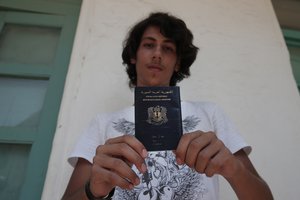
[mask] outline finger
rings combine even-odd
[[[211,148],[208,148],[210,144],[211,142],[211,137],[208,137],[208,135],[199,135],[201,136],[197,137],[190,142],[188,146],[186,151],[186,155],[185,162],[189,167],[194,168],[199,157],[199,155],[204,157],[202,158],[204,159],[209,159],[211,158],[207,156],[210,156],[209,151]],[[202,161],[206,162],[209,160],[204,160]],[[206,151],[204,151],[205,149],[206,149]],[[201,161],[201,156],[200,159]],[[205,164],[204,162],[203,164]]]
[[[209,177],[213,177],[212,176],[219,173],[221,168],[222,168],[224,160],[224,154],[221,150],[218,154],[210,160],[210,161],[207,165],[207,166],[204,171],[205,175]]]
[[[176,160],[178,164],[184,164],[184,162],[186,158],[186,151],[191,141],[196,138],[203,134],[203,132],[199,131],[195,131],[197,132],[188,133],[183,135],[180,140],[176,150]]]
[[[103,154],[99,156],[95,156],[93,161],[95,169],[102,168],[104,168],[110,171],[111,172],[113,172],[113,174],[109,173],[106,175],[110,178],[113,178],[124,179],[128,182],[134,185],[138,185],[139,183],[140,182],[138,177],[134,171],[128,166],[126,162],[125,162],[121,159],[108,156],[104,154]],[[115,177],[110,177],[110,175],[115,175],[113,176]],[[118,177],[115,176],[116,174]]]
[[[220,151],[220,146],[218,145],[219,141],[220,140],[217,140],[212,142],[208,145],[202,150],[198,153],[195,163],[195,170],[198,172],[202,173],[206,172],[206,170],[211,163],[213,159],[217,156]]]
[[[122,158],[130,167],[133,163],[141,173],[143,173],[147,171],[144,158],[141,157],[140,154],[139,154],[126,143],[114,143],[112,144],[99,146],[96,151],[96,155],[106,154],[107,155],[112,156],[116,158]],[[105,159],[104,162],[106,162]]]
[[[108,139],[105,144],[123,143],[125,143],[127,144],[137,152],[144,158],[146,158],[148,155],[148,153],[146,149],[142,143],[136,138],[134,136],[128,135],[125,135],[114,138]]]
[[[108,183],[113,186],[111,187],[115,187],[117,186],[122,188],[123,189],[133,189],[134,185],[133,183],[127,180],[120,176],[115,172],[98,166],[93,166],[92,170],[93,172],[93,174],[97,174],[97,176],[93,175],[91,177],[91,185],[96,185],[99,183],[99,179],[100,180],[104,182]],[[94,191],[98,188],[95,188]]]
[[[211,161],[205,170],[205,174],[207,174],[207,176],[211,176],[215,174],[219,174],[223,176],[224,177],[228,177],[234,175],[234,174],[240,163],[241,162],[236,162],[237,160],[229,150],[224,146],[220,151]]]

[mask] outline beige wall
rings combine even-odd
[[[229,0],[167,0],[163,1],[137,0],[124,1],[120,0],[84,0],[78,26],[77,33],[67,79],[47,176],[42,199],[60,199],[68,181],[72,169],[67,163],[67,157],[82,130],[96,113],[116,110],[133,103],[132,93],[127,86],[127,78],[124,72],[124,68],[121,64],[121,44],[129,27],[139,19],[156,10],[168,11],[184,19],[194,34],[196,43],[200,48],[197,60],[192,68],[192,77],[180,83],[183,100],[205,100],[217,102],[229,115],[245,138],[253,147],[253,151],[250,156],[257,169],[269,184],[276,199],[298,199],[300,195],[299,185],[300,177],[300,160],[298,154],[300,150],[300,101],[292,74],[287,50],[271,5],[270,0],[233,1]],[[234,194],[226,182],[221,181],[221,199],[229,200],[236,199]]]

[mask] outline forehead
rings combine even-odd
[[[147,39],[160,41],[164,42],[173,43],[175,42],[171,39],[164,36],[161,32],[160,28],[156,26],[150,26],[146,28],[142,36],[141,40],[143,40]]]

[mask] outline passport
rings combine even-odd
[[[170,87],[136,87],[134,95],[135,105],[135,136],[145,147],[148,151],[152,151],[175,150],[183,133],[182,128],[181,106],[180,93],[180,88],[177,86],[172,86]]]

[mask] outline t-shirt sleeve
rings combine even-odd
[[[242,149],[247,153],[245,154],[250,154],[251,150],[252,150],[251,146],[248,145],[241,136],[232,122],[224,112],[219,106],[215,105],[213,114],[212,119],[212,120],[215,130],[214,130],[220,140],[222,140],[225,145],[232,153],[236,153],[238,151]]]
[[[78,141],[70,155],[68,159],[68,161],[73,167],[76,165],[78,158],[83,158],[87,160],[91,163],[93,162],[93,158],[95,154],[97,146],[105,142],[105,138],[103,125],[101,125],[105,119],[106,118],[102,115],[97,115],[91,122],[88,127],[84,130],[83,134],[80,137]]]

